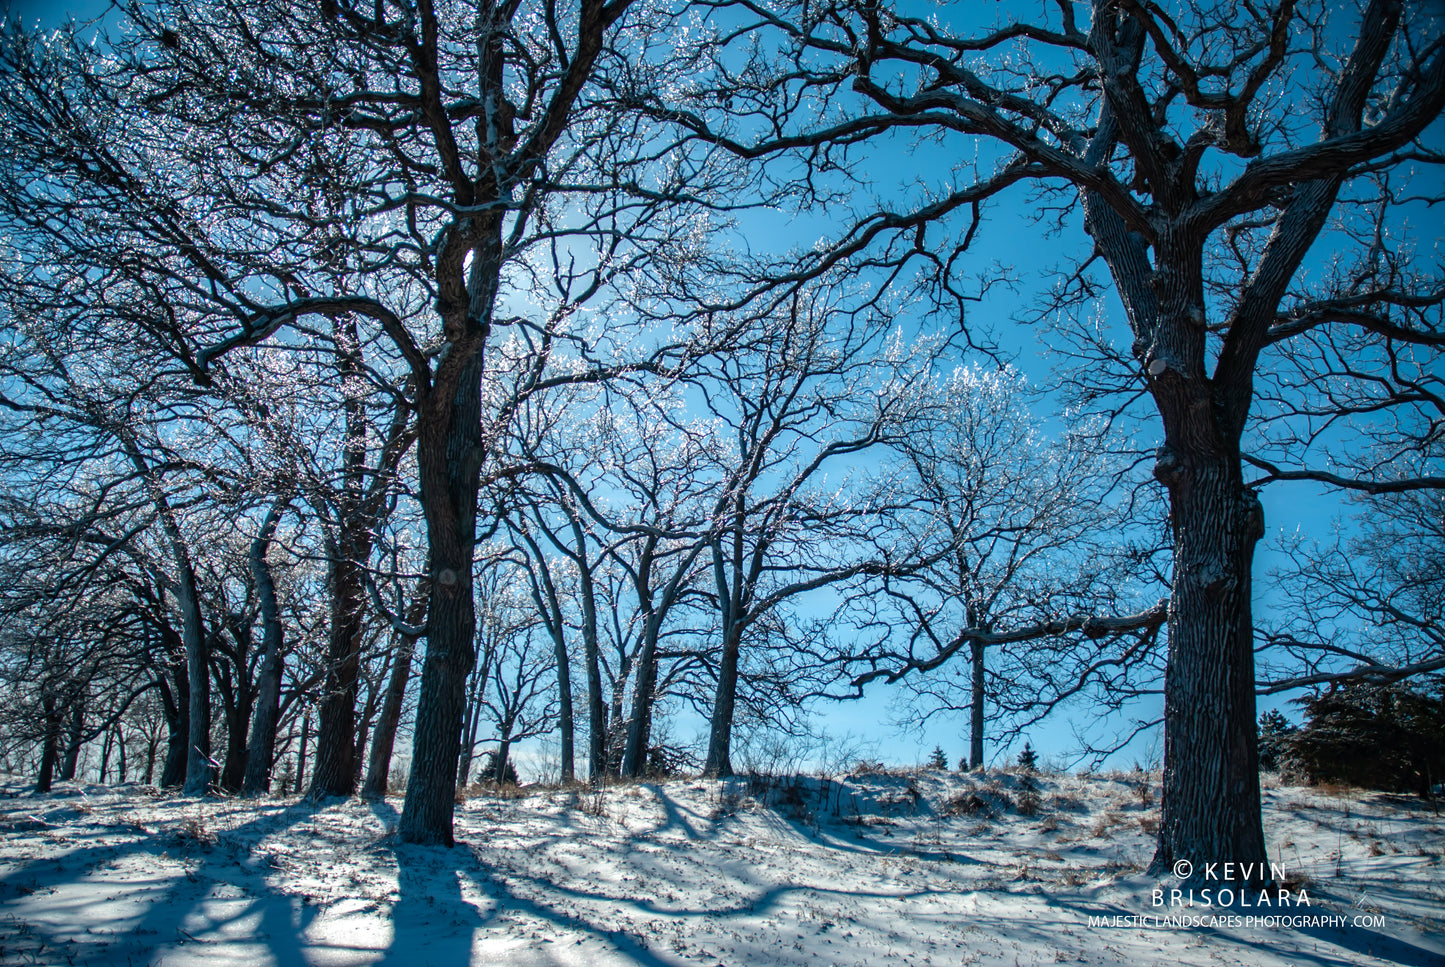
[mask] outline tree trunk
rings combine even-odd
[[[63,717],[53,696],[47,695],[42,697],[44,726],[41,756],[35,789],[35,793],[46,793],[51,790],[55,771],[59,756],[59,748]]]
[[[159,749],[159,732],[148,729],[145,737],[146,765],[142,780],[143,784],[148,785],[152,784],[155,773],[155,766]]]
[[[99,784],[105,785],[109,768],[109,763],[112,752],[114,736],[113,730],[106,730],[102,743],[101,759],[99,767],[97,780]]]
[[[160,784],[163,789],[181,785],[184,781],[187,758],[187,745],[189,734],[189,715],[188,680],[184,668],[172,670],[176,681],[176,693],[173,698],[171,689],[163,677],[158,680],[168,732],[166,757],[163,765]]]
[[[59,778],[63,781],[75,781],[83,740],[84,718],[84,699],[77,698],[72,704],[66,748]]]
[[[559,622],[553,633],[554,657],[557,667],[560,745],[560,782],[571,783],[575,778],[574,741],[574,726],[569,658],[559,614]]]
[[[1238,457],[1215,458],[1165,449],[1156,470],[1170,489],[1174,546],[1174,575],[1169,617],[1169,652],[1165,684],[1165,764],[1158,848],[1150,869],[1157,876],[1174,870],[1182,860],[1190,863],[1197,878],[1207,863],[1236,863],[1237,879],[1257,886],[1269,880],[1260,810],[1251,603],[1251,570],[1255,544],[1264,533],[1262,509],[1256,497],[1243,486]]]
[[[247,734],[255,698],[255,688],[251,674],[251,656],[254,650],[250,622],[239,614],[231,614],[226,621],[226,628],[235,646],[228,663],[220,664],[217,670],[217,683],[226,731],[225,750],[218,779],[219,788],[229,794],[238,793],[241,789],[246,768]]]
[[[468,690],[467,706],[464,712],[462,732],[460,737],[457,776],[458,788],[463,788],[467,784],[470,773],[470,766],[475,754],[478,728],[481,718],[483,703],[483,690],[487,682],[485,663],[482,668],[474,670]]]
[[[472,571],[482,445],[478,437],[480,394],[486,327],[451,347],[445,364],[461,365],[448,387],[439,369],[437,384],[421,401],[417,448],[423,507],[426,516],[432,574],[426,647],[414,736],[412,764],[398,835],[404,842],[452,845],[456,777],[467,681],[475,661],[475,610]],[[492,298],[474,299],[490,309]]]
[[[606,704],[604,700],[598,637],[595,598],[590,570],[582,574],[582,634],[587,680],[589,742],[588,753],[589,779],[596,782],[605,774],[607,766],[607,739],[608,721]]]
[[[187,729],[187,748],[184,793],[188,795],[205,795],[210,791],[215,779],[210,743],[210,695],[209,650],[200,610],[194,571],[188,556],[180,556],[178,581],[178,598],[183,618],[183,637],[186,652],[188,702]]]
[[[735,623],[729,623],[726,628],[719,668],[713,712],[710,723],[709,748],[703,774],[708,777],[727,778],[734,774],[730,759],[730,745],[737,687],[742,627]]]
[[[248,683],[238,680],[236,700],[227,711],[227,745],[225,759],[220,779],[220,787],[229,793],[235,793],[241,790],[246,770],[248,750],[247,741],[247,727],[252,714],[253,694]]]
[[[293,789],[299,792],[304,785],[306,770],[306,764],[311,723],[310,719],[311,711],[308,705],[303,711],[301,735],[299,740],[297,770]]]
[[[284,667],[284,634],[274,580],[266,555],[283,511],[287,505],[285,500],[274,501],[249,549],[248,564],[257,592],[262,628],[262,655],[255,695],[250,735],[246,751],[246,770],[242,782],[242,795],[253,797],[268,794],[275,755],[276,733],[279,718],[280,688]]]
[[[651,717],[657,674],[656,652],[658,632],[656,614],[649,614],[644,632],[644,640],[636,671],[636,681],[623,758],[620,773],[623,778],[636,778],[642,776],[646,766]]]
[[[511,741],[511,723],[507,723],[504,728],[499,742],[499,746],[492,763],[493,768],[491,778],[494,783],[501,785],[506,777]]]
[[[359,773],[356,712],[362,640],[364,631],[363,573],[373,550],[371,515],[365,512],[365,499],[369,426],[364,398],[345,388],[340,492],[337,502],[338,531],[329,561],[330,619],[325,683],[320,705],[313,781],[307,797],[314,800],[330,796],[351,796]],[[333,319],[338,380],[344,388],[362,378],[363,364],[355,316],[345,315]]]
[[[976,639],[971,642],[971,663],[972,679],[969,765],[971,770],[981,769],[984,764],[985,700],[985,644]]]
[[[1109,265],[1136,339],[1133,350],[1144,371],[1165,432],[1153,473],[1169,492],[1173,558],[1165,690],[1164,769],[1157,850],[1150,867],[1151,875],[1182,874],[1194,883],[1209,864],[1229,864],[1241,880],[1255,885],[1268,879],[1259,794],[1251,601],[1253,548],[1263,534],[1263,513],[1257,497],[1243,485],[1239,445],[1254,391],[1250,376],[1207,371],[1203,237],[1189,221],[1161,222],[1152,244],[1125,228],[1121,217],[1089,192],[1084,193],[1087,224]],[[1106,108],[1090,154],[1112,151],[1115,120]],[[1267,314],[1273,319],[1277,298]]]
[[[360,670],[360,656],[363,628],[361,563],[363,550],[369,558],[370,544],[354,533],[344,535],[331,566],[331,616],[326,677],[319,712],[314,770],[308,798],[317,799],[329,796],[350,796],[355,790],[356,725],[355,708]]]
[[[387,791],[396,731],[399,723],[407,685],[410,679],[412,662],[416,640],[414,636],[400,635],[396,644],[397,652],[386,688],[379,717],[373,732],[366,777],[362,789],[362,796],[383,797]]]

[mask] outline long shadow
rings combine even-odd
[[[475,877],[479,888],[485,889],[509,914],[520,913],[534,917],[561,929],[583,934],[633,963],[645,967],[671,967],[675,961],[662,959],[649,948],[640,935],[595,924],[573,910],[564,910],[535,898],[518,893],[510,883],[487,872],[481,858],[474,855],[470,868],[464,871]],[[749,900],[739,900],[733,908],[712,906],[684,911],[662,907],[653,901],[640,898],[621,899],[601,893],[564,885],[548,878],[532,876],[514,870],[508,872],[509,878],[528,883],[541,895],[551,895],[615,906],[620,905],[661,916],[699,918],[758,913],[765,914],[775,907],[781,897],[793,891],[792,887],[774,887]]]
[[[462,847],[447,848],[395,844],[394,853],[397,864],[398,899],[391,912],[392,940],[378,964],[390,967],[456,967],[472,963],[476,932],[492,920],[462,895],[460,873],[454,868],[458,861],[470,857],[470,851]]]
[[[0,879],[0,916],[19,916],[12,911],[25,896],[77,886],[79,895],[71,901],[57,896],[46,903],[45,912],[67,914],[64,928],[49,928],[33,919],[23,919],[32,946],[45,946],[74,963],[145,963],[161,951],[208,943],[197,934],[229,934],[228,941],[263,945],[277,967],[302,967],[308,963],[303,933],[316,913],[283,894],[246,889],[241,896],[218,898],[211,895],[213,886],[233,879],[215,868],[233,869],[236,863],[263,883],[265,878],[235,852],[250,849],[251,841],[277,833],[315,815],[315,810],[298,805],[276,809],[257,804],[260,815],[215,837],[202,828],[173,827],[152,831],[135,824],[109,824],[73,837],[69,841],[134,836],[130,841],[90,843],[59,852],[47,850]],[[141,856],[143,869],[154,870],[171,861],[181,861],[184,871],[171,876],[157,875],[152,882],[131,880],[129,904],[146,903],[145,911],[129,926],[111,933],[88,932],[80,939],[76,924],[105,921],[95,911],[98,904],[116,903],[117,891],[84,891],[83,884],[97,869]]]
[[[649,787],[653,792],[664,812],[666,823],[653,833],[676,827],[681,830],[688,841],[710,840],[715,838],[715,834],[700,833],[684,814],[684,810],[668,795],[663,787],[659,785]],[[701,820],[703,816],[686,809],[687,814]]]

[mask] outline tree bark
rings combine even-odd
[[[985,643],[976,639],[971,642],[971,709],[969,766],[971,770],[980,770],[984,764],[985,706]]]
[[[411,678],[412,665],[417,637],[403,634],[397,636],[397,653],[388,680],[379,717],[373,732],[371,749],[368,758],[367,774],[362,789],[362,795],[370,797],[381,797],[386,794],[397,728],[399,724],[407,686]],[[423,594],[412,613],[407,614],[407,621],[415,625],[421,618],[420,608],[424,606],[426,598]]]
[[[97,780],[99,784],[105,785],[108,773],[114,738],[114,731],[109,729],[104,732],[104,737],[102,742],[101,759]]]
[[[620,772],[624,778],[635,778],[641,776],[645,768],[652,706],[656,679],[656,651],[661,614],[653,599],[652,577],[654,554],[658,541],[657,537],[648,537],[641,550],[633,577],[637,593],[645,614],[642,646],[637,665],[631,715],[629,719],[626,740]]]
[[[366,480],[369,425],[364,400],[353,391],[345,390],[342,453],[342,484],[337,505],[338,531],[329,564],[330,620],[325,684],[319,712],[314,773],[308,798],[315,800],[329,796],[351,796],[358,776],[356,707],[364,630],[363,573],[373,550],[373,515],[367,511]],[[355,316],[347,315],[333,321],[337,350],[337,376],[344,388],[360,379],[363,367]]]
[[[246,753],[246,769],[242,784],[242,794],[251,797],[268,794],[274,761],[280,701],[280,688],[284,665],[284,630],[280,617],[275,583],[266,555],[287,502],[279,499],[272,504],[249,550],[248,565],[256,586],[262,627],[262,652],[249,740]]]
[[[297,767],[294,785],[294,790],[299,792],[305,781],[308,747],[311,734],[311,710],[309,705],[303,709],[301,733],[299,738]]]
[[[76,698],[72,702],[66,748],[59,778],[63,781],[73,781],[76,777],[80,754],[83,743],[84,719],[84,710],[85,704],[83,698]]]
[[[209,651],[201,615],[194,571],[188,555],[183,550],[179,552],[178,598],[183,616],[183,633],[187,662],[187,684],[189,701],[186,770],[183,791],[189,795],[204,795],[210,791],[215,779],[210,743],[210,696]]]
[[[575,732],[573,713],[570,662],[561,623],[553,630],[554,657],[558,682],[560,753],[560,782],[571,783],[575,778],[574,740]]]
[[[331,566],[331,618],[328,636],[327,669],[319,711],[312,782],[307,797],[314,800],[330,796],[349,796],[355,791],[356,757],[356,701],[360,671],[360,656],[363,628],[361,554],[370,552],[370,543],[353,532],[343,535]]]
[[[637,778],[643,775],[646,768],[650,729],[657,676],[656,654],[658,633],[656,614],[648,614],[643,644],[636,668],[636,681],[623,758],[620,772],[623,778]]]
[[[417,451],[432,567],[426,650],[422,673],[410,776],[398,833],[403,842],[452,845],[456,779],[467,680],[475,661],[475,612],[472,567],[482,451],[478,433],[485,333],[477,332],[467,343],[453,343],[445,363],[461,364],[452,381],[439,381],[420,407]]]
[[[1165,455],[1162,474],[1170,479],[1171,513],[1174,536],[1174,577],[1168,625],[1170,646],[1165,683],[1165,766],[1158,847],[1150,869],[1157,876],[1172,871],[1180,860],[1192,864],[1198,876],[1205,863],[1234,863],[1242,881],[1258,886],[1269,880],[1260,809],[1254,682],[1253,629],[1250,597],[1253,548],[1263,533],[1263,513],[1257,498],[1243,487],[1238,459]]]
[[[381,797],[386,794],[396,731],[399,724],[406,688],[411,676],[411,668],[416,638],[406,635],[399,635],[396,645],[397,651],[383,698],[382,706],[372,736],[372,743],[368,758],[367,774],[362,787],[362,795],[370,797]]]
[[[126,738],[123,730],[118,723],[115,730],[115,737],[118,753],[118,782],[124,784],[127,779],[127,753]]]
[[[719,778],[731,777],[734,773],[730,760],[730,745],[736,698],[742,628],[735,621],[725,624],[724,641],[718,669],[718,678],[709,734],[709,747],[704,769],[704,776]]]
[[[35,789],[35,793],[46,793],[51,791],[55,771],[59,758],[59,749],[63,720],[63,714],[53,696],[46,694],[42,699],[44,731],[42,741],[41,757]]]
[[[175,696],[163,675],[158,681],[168,731],[166,756],[162,768],[160,784],[163,789],[181,785],[184,781],[187,758],[187,744],[189,733],[189,715],[188,682],[184,668],[171,670],[176,680]]]
[[[252,650],[251,629],[248,622],[238,620],[241,616],[234,616],[230,622],[232,638],[235,643],[234,682],[228,690],[225,686],[226,678],[222,678],[221,694],[227,730],[226,751],[219,779],[219,788],[228,793],[237,793],[241,791],[247,763],[247,733],[255,701],[255,687],[249,679],[250,654]]]
[[[604,700],[597,626],[597,618],[594,586],[590,568],[581,568],[579,563],[581,582],[582,608],[582,635],[587,681],[588,723],[589,734],[588,757],[589,780],[596,782],[605,774],[607,766],[607,745],[608,723],[607,708]],[[584,554],[583,545],[579,544],[579,552]]]

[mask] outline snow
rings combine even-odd
[[[1248,964],[1252,965],[1445,964],[1444,821],[1426,802],[1372,793],[1268,786],[1263,794],[1271,860],[1282,867],[1296,905],[1231,909],[1153,905],[1153,890],[1178,884],[1145,876],[1158,814],[1156,777],[1039,775],[1036,812],[1018,774],[921,772],[722,782],[697,780],[472,796],[457,808],[457,848],[401,845],[394,834],[401,802],[199,799],[159,794],[147,787],[60,784],[52,794],[33,795],[22,777],[0,777],[0,964],[226,965],[804,965]],[[1308,917],[1310,922],[1248,921],[1244,916]]]

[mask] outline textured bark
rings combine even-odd
[[[319,709],[312,782],[307,795],[312,800],[332,796],[348,796],[353,794],[356,771],[356,703],[360,670],[361,641],[364,630],[363,611],[362,553],[369,555],[370,544],[353,532],[345,536],[330,567],[331,617],[328,638],[326,675]]]
[[[633,576],[635,587],[643,607],[644,621],[642,646],[637,663],[632,707],[620,771],[622,778],[640,778],[646,766],[647,750],[657,674],[657,644],[662,614],[654,601],[652,582],[654,555],[658,540],[649,536],[641,549]]]
[[[643,644],[636,667],[636,679],[620,775],[625,778],[640,778],[645,772],[657,676],[657,616],[651,613],[647,620]]]
[[[178,786],[184,782],[187,757],[186,753],[189,730],[188,712],[189,708],[187,679],[183,668],[173,672],[176,682],[175,694],[163,677],[158,680],[167,728],[167,750],[161,773],[160,785],[163,789]]]
[[[219,775],[219,788],[226,793],[238,793],[241,789],[247,762],[247,734],[256,694],[251,674],[251,656],[254,650],[250,622],[237,613],[228,616],[225,624],[234,648],[227,654],[220,641],[212,639],[212,653],[222,653],[224,660],[217,663],[215,682],[221,702],[226,731],[226,748]]]
[[[372,736],[372,742],[368,758],[367,773],[362,788],[362,795],[369,797],[383,797],[388,789],[389,774],[396,733],[399,723],[407,685],[410,680],[416,637],[407,635],[399,635],[395,646],[397,650],[384,695],[380,712]]]
[[[604,700],[599,647],[594,585],[590,568],[581,572],[582,614],[582,636],[587,682],[588,728],[588,778],[595,781],[605,774],[607,765],[607,746],[608,724],[607,707]]]
[[[737,689],[742,628],[735,623],[729,622],[725,627],[725,633],[719,665],[713,712],[710,721],[708,753],[704,768],[704,776],[726,778],[734,774],[730,759],[730,747]]]
[[[177,597],[183,617],[183,636],[186,654],[188,699],[188,726],[185,783],[182,791],[189,795],[203,795],[211,790],[215,777],[210,745],[210,697],[209,650],[201,616],[194,572],[188,554],[182,549],[178,553]]]
[[[256,586],[263,632],[262,651],[250,734],[246,755],[246,769],[242,784],[242,795],[259,796],[268,793],[275,754],[276,734],[279,719],[280,687],[284,664],[284,634],[273,575],[265,557],[285,505],[285,501],[276,501],[271,507],[249,549],[248,566]]]
[[[41,756],[35,789],[35,793],[48,793],[51,789],[58,760],[61,734],[63,723],[63,712],[52,695],[45,695],[42,699],[44,729],[41,748]]]
[[[477,431],[480,418],[479,382],[482,374],[484,334],[477,331],[467,345],[455,345],[445,363],[459,367],[451,380],[439,384],[420,409],[417,451],[432,570],[427,626],[427,646],[423,665],[409,781],[398,833],[404,842],[453,845],[452,822],[467,680],[475,661],[475,612],[472,569],[481,454]]]
[[[984,762],[985,706],[985,643],[974,639],[971,643],[971,701],[969,766],[971,770],[982,769]]]
[[[665,585],[659,590],[652,585],[659,561],[656,553],[658,542],[656,538],[650,538],[644,547],[632,576],[645,618],[642,646],[637,665],[633,704],[621,772],[624,777],[638,777],[646,772],[650,745],[650,732],[656,700],[656,688],[659,671],[658,650],[662,628],[668,614],[681,595],[694,564],[705,545],[700,544],[673,559],[673,570]]]
[[[559,626],[553,633],[554,656],[558,686],[559,714],[558,722],[560,746],[560,782],[569,783],[575,779],[574,737],[575,733],[570,667],[570,660],[562,630]]]
[[[66,738],[66,749],[61,766],[59,778],[63,781],[73,781],[76,777],[80,753],[83,745],[84,733],[85,703],[83,699],[77,698],[72,701],[69,718],[69,726]]]
[[[483,115],[461,122],[485,132],[484,160],[470,176],[448,112],[434,25],[407,51],[418,82],[420,111],[457,204],[469,210],[440,232],[435,258],[436,303],[444,344],[429,380],[423,371],[429,365],[413,343],[410,358],[417,377],[417,458],[433,580],[410,778],[397,834],[405,842],[451,844],[457,765],[467,676],[475,659],[475,613],[472,570],[480,473],[487,445],[482,436],[480,382],[507,252],[503,233],[521,231],[510,219],[527,217],[514,208],[520,189],[542,165],[567,128],[573,106],[588,81],[609,29],[627,10],[630,0],[584,0],[579,10],[572,55],[549,94],[532,111],[529,131],[519,133],[505,78],[511,20],[518,7],[502,5],[479,17],[475,56],[477,89],[467,102],[482,106]],[[434,16],[429,4],[423,4],[424,19]]]
[[[356,709],[365,623],[363,574],[373,550],[375,490],[369,500],[366,487],[369,423],[364,400],[352,391],[345,392],[340,495],[337,500],[338,529],[329,564],[330,617],[325,684],[319,711],[314,773],[308,798],[314,800],[330,796],[352,795],[359,772]],[[344,388],[360,379],[364,368],[355,316],[347,315],[335,320],[337,379]]]
[[[1169,619],[1170,648],[1165,685],[1165,767],[1159,845],[1151,869],[1162,876],[1183,859],[1201,870],[1206,862],[1235,862],[1242,869],[1263,871],[1266,853],[1260,815],[1254,683],[1253,634],[1250,594],[1253,547],[1263,533],[1263,514],[1257,499],[1243,488],[1238,460],[1196,460],[1203,454],[1169,458],[1165,475],[1172,475],[1171,506],[1175,542],[1173,591]],[[1269,877],[1263,874],[1244,877],[1257,885]]]
[[[227,746],[219,781],[220,788],[228,793],[236,793],[241,791],[247,764],[247,729],[252,713],[254,691],[246,682],[238,682],[234,701],[226,707]]]

